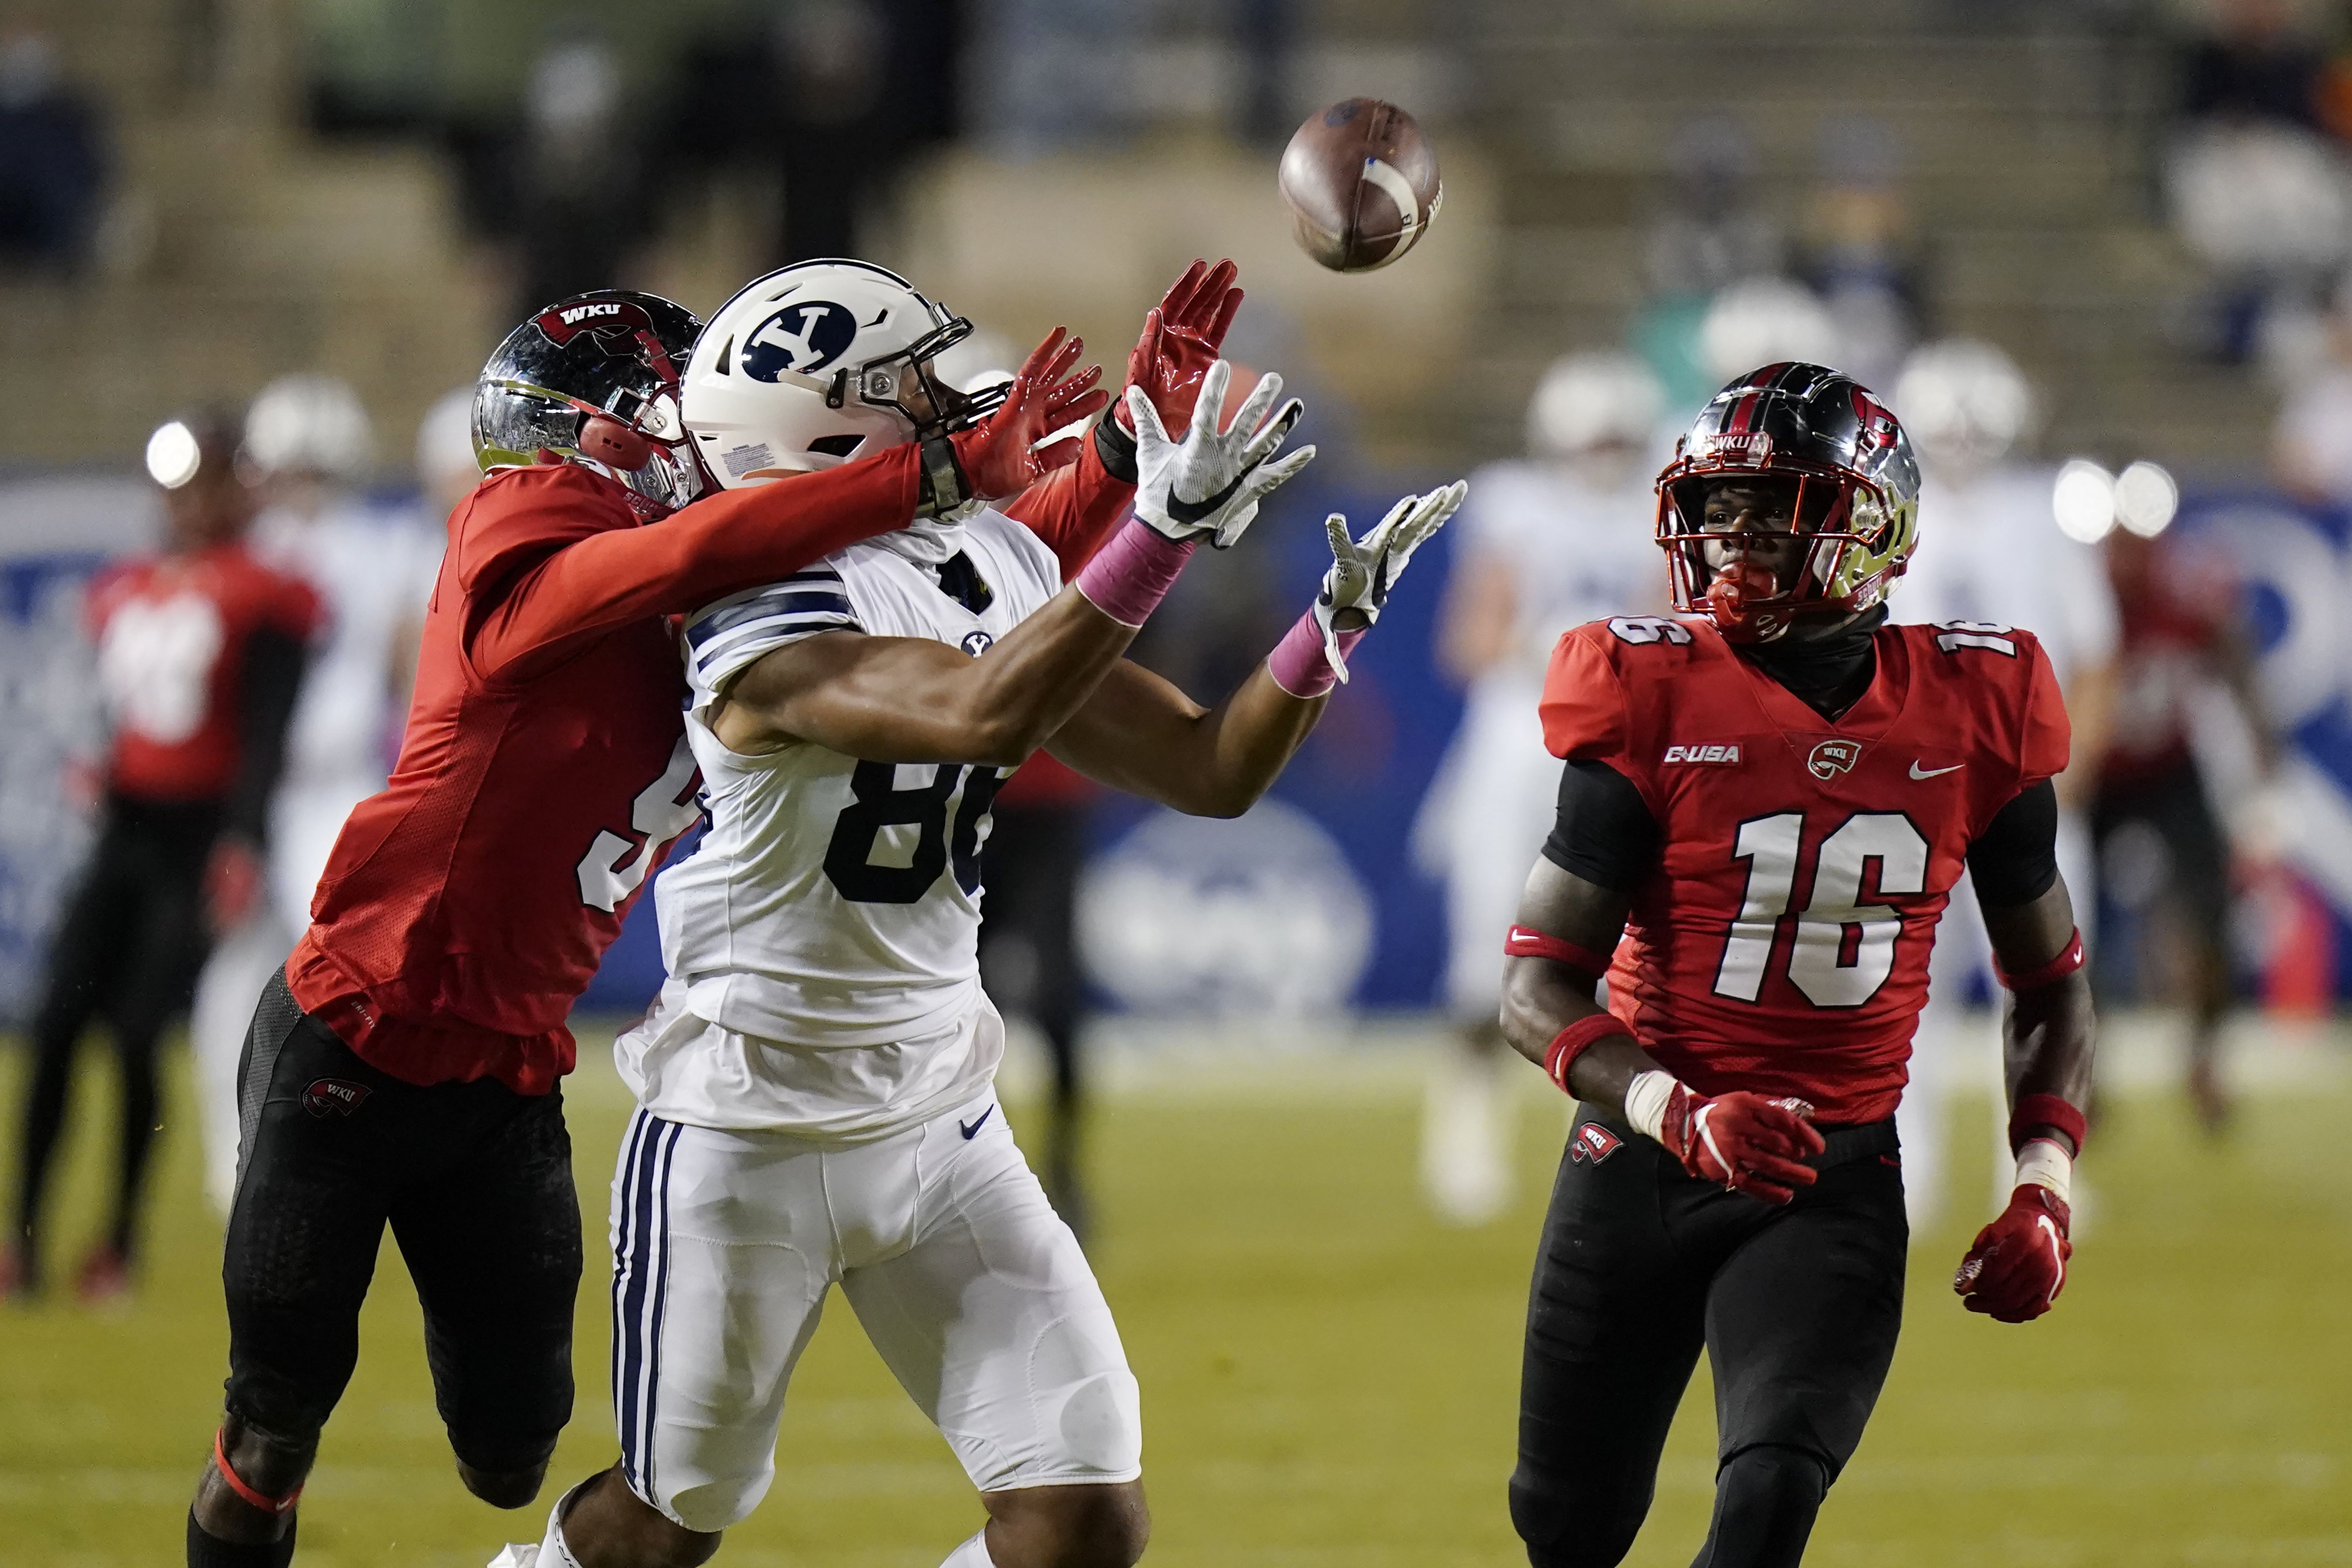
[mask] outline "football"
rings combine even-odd
[[[1437,157],[1430,141],[1410,112],[1378,99],[1354,98],[1337,102],[1309,117],[1291,138],[1279,164],[1278,184],[1302,248],[1318,264],[1340,272],[1362,272],[1386,266],[1410,250],[1435,217],[1443,196]]]

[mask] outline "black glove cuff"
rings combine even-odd
[[[925,437],[919,444],[919,484],[918,517],[939,517],[964,504],[971,497],[951,441],[945,435]]]
[[[1096,452],[1107,473],[1118,481],[1130,485],[1139,483],[1138,446],[1135,436],[1118,425],[1112,410],[1106,410],[1094,427],[1093,437]]]

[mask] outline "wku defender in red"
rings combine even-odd
[[[1511,1040],[1583,1104],[1556,1184],[1531,1291],[1512,1512],[1536,1568],[1616,1564],[1645,1518],[1665,1433],[1702,1347],[1713,1365],[1719,1435],[1716,1514],[1698,1563],[1722,1568],[1797,1564],[1823,1496],[1858,1442],[1895,1347],[1908,1237],[1894,1122],[1937,921],[1961,875],[1972,877],[2011,1002],[2004,1023],[2019,1183],[2007,1211],[1979,1236],[1955,1280],[1969,1309],[2014,1323],[2047,1311],[2065,1279],[2068,1182],[2090,1083],[2093,1015],[2067,892],[2055,869],[2053,776],[2066,766],[2069,729],[2048,660],[2031,633],[1991,624],[1889,626],[1883,606],[1916,540],[1918,477],[1902,428],[1864,388],[1821,366],[1780,363],[1737,381],[1710,402],[1659,480],[1659,527],[1681,618],[1627,616],[1572,630],[1556,649],[1541,704],[1547,743],[1564,762],[1558,817],[1509,935],[1503,1024]]]
[[[703,482],[677,413],[678,376],[700,324],[680,307],[649,295],[609,291],[562,301],[519,327],[490,359],[477,395],[475,441],[491,477],[459,507],[425,628],[415,696],[394,778],[348,821],[315,899],[312,926],[258,1006],[242,1071],[243,1143],[225,1267],[232,1339],[226,1415],[188,1521],[190,1568],[286,1564],[294,1553],[293,1506],[356,1357],[357,1317],[387,1222],[419,1290],[438,1405],[468,1489],[500,1507],[530,1502],[572,1405],[571,1326],[581,1261],[580,1227],[557,1081],[574,1063],[565,1016],[667,847],[697,816],[698,777],[682,732],[682,672],[669,616],[783,576],[847,544],[980,500],[1018,496],[1005,509],[1076,562],[1119,521],[1132,494],[1133,438],[1106,422],[1088,441],[1039,442],[1108,402],[1058,329],[1008,385],[969,395],[939,382],[930,361],[972,330],[944,310],[894,364],[841,365],[840,390],[901,418],[912,438],[865,459],[829,448],[773,484],[694,500]],[[1168,417],[1184,417],[1238,300],[1231,266],[1194,267],[1150,315],[1129,374]]]

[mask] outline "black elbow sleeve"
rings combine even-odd
[[[1970,877],[1980,903],[1987,908],[2012,908],[2032,902],[2048,891],[2059,877],[2055,855],[2057,808],[2053,784],[2045,780],[2022,791],[1998,813],[1969,849],[1967,858]]]
[[[1640,793],[1629,780],[1604,763],[1571,760],[1563,766],[1554,827],[1542,847],[1543,857],[1571,874],[1610,890],[1631,896],[1656,862],[1660,839],[1658,827]]]

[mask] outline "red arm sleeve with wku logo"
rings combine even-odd
[[[1072,580],[1118,526],[1132,500],[1135,488],[1111,476],[1104,468],[1093,438],[1086,438],[1078,460],[1051,472],[1001,509],[1009,516],[1024,524],[1055,552],[1065,584]]]
[[[908,444],[836,468],[702,498],[667,519],[639,527],[619,485],[574,464],[551,465],[509,471],[478,489],[450,521],[451,569],[470,602],[465,640],[473,668],[485,679],[525,679],[566,658],[583,642],[646,617],[690,612],[719,596],[775,580],[857,541],[902,527],[911,519],[918,500],[918,450]]]

